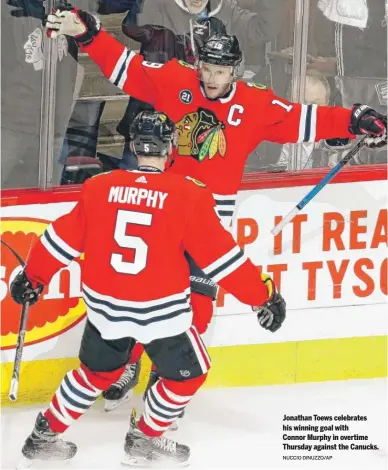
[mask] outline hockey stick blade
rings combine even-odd
[[[370,136],[367,135],[362,138],[332,169],[328,174],[324,176],[320,182],[310,190],[302,200],[272,229],[271,234],[275,236],[279,234],[286,225],[293,220],[293,219],[315,196],[329,183],[354,156],[358,153],[361,148],[365,146],[365,139]]]
[[[11,382],[8,398],[12,401],[17,401],[19,382],[20,370],[26,330],[29,308],[29,303],[28,301],[23,304],[22,309],[20,324],[16,349],[15,354],[14,364]]]
[[[4,245],[11,251],[18,261],[21,266],[24,267],[25,267],[25,263],[24,261],[18,253],[8,244],[4,241],[5,240],[0,239],[0,242]]]

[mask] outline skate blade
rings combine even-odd
[[[133,391],[131,390],[127,392],[127,393],[124,397],[118,400],[109,400],[105,399],[104,402],[104,406],[105,412],[108,412],[113,410],[120,406],[124,403],[131,399],[133,395]]]
[[[190,461],[182,462],[173,462],[169,459],[157,460],[151,460],[144,458],[140,457],[136,457],[125,454],[121,461],[121,464],[127,466],[147,468],[167,469],[176,468],[184,468],[190,465]]]
[[[16,467],[16,470],[23,470],[27,469],[31,467],[33,463],[33,460],[27,459],[27,458],[23,456],[21,460],[19,462]]]

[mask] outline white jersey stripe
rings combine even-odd
[[[50,254],[52,256],[56,259],[61,263],[67,266],[70,262],[70,260],[66,258],[53,247],[53,246],[44,235],[40,239],[42,244]]]
[[[112,83],[116,83],[115,82],[122,67],[127,57],[128,53],[128,49],[126,48],[124,48],[124,49],[114,68],[114,69],[109,79]]]
[[[182,292],[174,294],[161,298],[148,301],[132,301],[119,299],[111,296],[99,293],[83,283],[83,289],[91,296],[100,301],[105,301],[121,307],[137,309],[154,308],[170,302],[182,300],[183,299],[190,294],[190,287],[188,287]]]
[[[161,308],[157,310],[153,310],[147,313],[135,313],[129,309],[123,310],[117,310],[109,307],[96,301],[91,299],[87,294],[84,299],[88,305],[91,309],[97,310],[101,309],[108,315],[115,318],[126,317],[129,319],[144,321],[158,318],[168,314],[178,313],[183,309],[190,308],[190,304],[185,300],[187,299],[182,299],[182,303],[176,304],[165,308]]]
[[[124,71],[123,72],[121,76],[117,85],[120,89],[122,89],[127,79],[128,71],[128,69],[132,60],[135,56],[135,55],[136,54],[131,51],[128,57],[126,58]]]
[[[208,274],[218,268],[231,259],[239,253],[241,249],[237,246],[234,247],[234,248],[209,265],[203,269],[204,274]]]
[[[56,233],[52,224],[50,224],[47,229],[48,234],[49,234],[52,239],[58,246],[72,257],[79,257],[82,253],[76,250],[70,246],[61,238]]]
[[[315,142],[316,137],[317,119],[317,114],[318,108],[316,104],[312,104],[314,105],[311,105],[312,109],[311,116],[311,120],[310,135],[309,142]]]
[[[148,343],[156,339],[179,335],[188,330],[192,322],[192,310],[189,308],[185,311],[177,315],[157,321],[143,325],[135,323],[128,317],[128,321],[120,321],[118,322],[112,321],[101,313],[91,308],[86,303],[88,318],[104,339],[109,340],[117,339],[125,337],[132,337],[142,343]]]
[[[236,194],[226,195],[222,195],[214,193],[213,192],[213,196],[216,201],[218,200],[221,201],[235,201],[237,197],[237,195]]]
[[[221,271],[216,275],[211,278],[217,283],[225,277],[230,274],[241,266],[247,259],[246,255],[245,254],[239,258],[234,262]]]
[[[301,113],[299,125],[299,130],[298,141],[296,142],[303,142],[304,140],[306,124],[307,108],[308,110],[307,105],[303,104],[301,106]]]

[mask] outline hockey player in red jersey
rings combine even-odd
[[[192,313],[190,305],[189,269],[185,253],[186,249],[209,277],[220,284],[242,302],[253,306],[262,327],[275,332],[285,319],[285,303],[268,275],[261,275],[222,225],[215,211],[215,202],[209,189],[195,179],[162,171],[171,151],[174,124],[162,113],[145,111],[136,117],[131,127],[131,140],[140,165],[135,171],[117,170],[88,179],[82,187],[80,199],[71,212],[52,222],[32,250],[25,269],[11,283],[11,296],[19,303],[29,302],[32,306],[56,272],[84,253],[82,264],[83,297],[87,308],[87,320],[80,348],[80,367],[67,373],[45,412],[38,415],[34,429],[23,446],[22,453],[27,460],[72,459],[77,449],[74,443],[61,440],[60,435],[94,403],[98,396],[120,377],[136,340],[143,344],[162,378],[147,391],[144,412],[137,424],[132,420],[125,441],[125,464],[147,465],[166,457],[170,463],[187,463],[190,449],[167,438],[163,434],[182,412],[205,380],[210,366],[208,353],[192,321]]]
[[[106,77],[118,87],[133,97],[149,103],[156,109],[166,112],[176,124],[178,133],[178,146],[174,165],[169,171],[189,175],[206,183],[213,193],[219,214],[226,226],[230,224],[234,209],[236,197],[248,155],[263,141],[282,143],[309,142],[335,138],[353,138],[359,134],[371,134],[368,143],[371,147],[386,145],[386,121],[384,117],[366,105],[355,105],[351,110],[339,107],[298,104],[274,95],[272,91],[263,86],[236,80],[238,67],[241,61],[241,51],[235,36],[217,35],[207,40],[200,49],[195,67],[174,59],[164,64],[148,62],[125,47],[101,28],[101,24],[92,15],[78,9],[50,14],[46,25],[52,38],[61,33],[73,36],[78,44],[99,66]],[[194,321],[201,332],[205,331],[212,314],[212,300],[216,294],[216,286],[207,283],[206,276],[192,263],[192,302],[195,315]],[[130,369],[124,382],[115,387],[116,391],[124,384],[122,391],[131,386],[131,378],[135,375]]]

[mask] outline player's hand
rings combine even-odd
[[[379,148],[385,146],[387,143],[387,121],[386,116],[383,115],[366,105],[357,104],[353,105],[351,116],[351,122],[350,131],[356,135],[368,134],[369,136],[365,139],[366,145],[371,148]]]
[[[259,323],[265,329],[274,332],[280,328],[286,317],[286,303],[281,295],[277,291],[272,279],[268,274],[261,274],[261,277],[267,288],[269,296],[269,300],[263,305],[259,307],[252,307],[252,310],[256,312]]]
[[[15,278],[12,282],[10,288],[11,295],[14,301],[19,304],[22,304],[28,301],[30,305],[34,305],[38,300],[39,296],[43,290],[43,285],[30,281],[26,274],[24,270],[19,272]]]
[[[46,26],[47,34],[50,38],[56,38],[60,35],[67,35],[73,37],[79,46],[85,46],[91,43],[101,30],[101,24],[99,20],[89,13],[82,10],[74,9],[70,11],[57,10],[48,15],[45,26]]]

